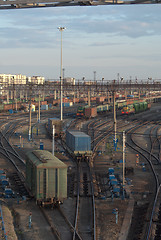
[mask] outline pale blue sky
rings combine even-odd
[[[118,73],[126,79],[132,78],[145,79],[151,77],[154,79],[161,79],[161,48],[160,44],[161,36],[161,5],[140,5],[118,6],[79,7],[44,8],[36,9],[1,10],[0,13],[0,73],[9,73],[13,74],[20,73],[30,76],[35,75],[40,75],[50,79],[58,79],[60,75],[60,33],[57,28],[58,26],[67,27],[63,34],[63,66],[65,69],[65,77],[74,77],[78,79],[84,78],[94,80],[94,71],[96,71],[96,79],[104,78],[110,80],[117,79]]]

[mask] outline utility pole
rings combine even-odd
[[[113,139],[114,143],[114,147],[116,152],[117,144],[117,140],[118,142],[117,135],[117,127],[116,123],[117,125],[116,120],[116,112],[115,97],[115,90],[113,90],[113,112],[114,126],[114,141]]]
[[[73,101],[75,105],[75,78],[73,78],[74,91],[73,89],[74,92]]]
[[[125,146],[126,148],[125,143],[126,140],[125,135],[125,131],[123,131],[123,197],[124,199],[124,194],[125,180]]]
[[[96,71],[92,72],[94,73],[94,83],[96,80]]]
[[[53,134],[52,139],[53,137],[52,142],[52,154],[54,157],[55,145],[55,125],[53,125]]]
[[[90,87],[88,87],[88,106],[90,107],[91,106],[90,97]]]
[[[40,91],[39,93],[39,100],[38,113],[38,123],[40,123]]]
[[[32,87],[30,84],[29,89],[29,94],[30,98],[29,105],[29,133],[28,131],[29,142],[31,139],[31,95]]]

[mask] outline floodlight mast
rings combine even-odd
[[[61,58],[60,62],[61,60],[60,67],[60,111],[61,111],[60,115],[60,119],[63,120],[63,82],[62,84],[63,76],[62,78],[63,71],[62,67],[63,63],[61,62],[63,62],[62,57],[62,32],[67,28],[63,27],[58,27],[58,28],[61,33]]]

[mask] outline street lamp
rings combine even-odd
[[[62,66],[62,34],[63,30],[67,29],[64,27],[58,27],[58,28],[61,33],[61,61],[60,76],[60,106],[61,110],[60,108],[61,112],[61,120],[63,120],[63,105],[62,98],[63,92],[62,77],[62,71],[63,73]]]

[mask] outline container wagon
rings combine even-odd
[[[67,196],[67,165],[65,164],[56,157],[51,154],[50,152],[43,150],[34,150],[34,151],[27,153],[26,170],[26,183],[37,203],[43,206],[46,205],[53,205],[57,203],[62,203],[65,198],[66,200]]]
[[[40,106],[41,110],[48,110],[48,105],[42,105]]]
[[[92,154],[91,147],[91,137],[83,132],[78,131],[74,130],[69,130],[71,131],[66,131],[66,143],[68,152],[74,157],[78,160],[88,159],[91,155]]]
[[[104,96],[99,96],[101,97],[96,97],[96,103],[99,104],[104,102],[106,97]]]
[[[62,133],[63,133],[62,128],[63,123],[60,119],[56,118],[49,118],[48,121],[47,129],[50,136],[52,136],[53,132],[53,125],[55,125],[55,137],[61,137]]]
[[[87,107],[89,108],[85,108],[84,114],[86,118],[93,118],[97,116],[97,108],[95,107]]]
[[[109,104],[104,104],[106,105],[101,105],[97,106],[97,113],[100,114],[98,113],[103,113],[109,111]]]

